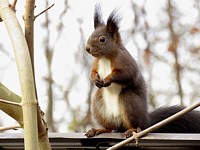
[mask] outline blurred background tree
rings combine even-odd
[[[200,86],[200,2],[197,0],[160,0],[156,1],[146,0],[135,0],[125,1],[117,0],[115,4],[111,1],[100,1],[102,7],[103,15],[106,18],[113,8],[118,7],[120,13],[123,18],[120,27],[123,41],[130,52],[140,65],[148,86],[149,98],[149,110],[166,105],[189,105],[200,99],[200,94],[198,90]],[[94,6],[97,1],[65,0],[59,1],[51,0],[41,2],[36,8],[36,13],[54,3],[56,4],[51,10],[37,18],[35,25],[35,67],[36,83],[38,91],[38,98],[42,108],[45,112],[50,132],[83,132],[92,125],[90,113],[90,101],[95,88],[91,83],[89,77],[90,68],[93,58],[85,52],[85,44],[87,39],[93,30],[93,16]],[[0,81],[15,92],[20,94],[17,75],[13,77],[16,71],[14,59],[9,41],[9,39],[5,36],[9,43],[5,46],[0,40]],[[0,111],[0,121],[4,124],[8,124],[11,120],[6,118],[6,116]],[[16,8],[19,19],[22,12],[20,12],[22,6],[19,1]],[[0,34],[5,35],[2,25],[0,25]]]

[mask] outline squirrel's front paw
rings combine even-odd
[[[111,85],[111,80],[109,78],[105,78],[103,81],[103,87],[107,87]]]
[[[104,84],[102,80],[98,79],[94,80],[93,82],[98,88],[102,88]]]
[[[99,75],[98,74],[94,74],[96,75],[92,76],[92,83],[95,84],[98,88],[102,88],[104,84],[102,80],[101,80]]]

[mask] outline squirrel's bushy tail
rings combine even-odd
[[[176,120],[168,124],[161,128],[156,130],[155,132],[164,133],[200,133],[200,112],[194,110],[182,116]],[[150,120],[150,126],[151,126],[161,121],[178,112],[185,108],[186,107],[178,106],[173,106],[169,107],[162,107],[157,109],[149,114]]]

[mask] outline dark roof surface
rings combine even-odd
[[[83,133],[50,133],[49,136],[50,141],[53,150],[78,149],[104,149],[108,148],[117,143],[125,139],[122,133],[108,133],[102,134],[93,138],[86,138]],[[134,141],[124,146],[122,149],[142,149],[146,150],[169,149],[171,150],[176,149],[184,150],[193,149],[200,149],[200,134],[181,134],[151,133],[144,137],[139,140],[139,143],[137,148],[136,145]],[[23,133],[0,133],[0,149],[6,149],[19,150],[24,149],[23,137]]]

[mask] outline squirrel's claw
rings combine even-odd
[[[135,128],[128,129],[124,134],[126,138],[128,138],[132,136],[133,136],[133,132],[137,133],[141,132],[141,130],[138,126],[138,128],[135,129]]]
[[[102,80],[100,78],[99,74],[95,74],[95,75],[92,79],[92,83],[96,85],[98,88],[102,88],[104,84]]]
[[[87,137],[91,137],[95,136],[96,132],[97,131],[93,128],[89,130],[88,130],[85,135]]]
[[[98,88],[102,88],[104,84],[103,81],[99,80],[97,80],[96,79],[95,84]]]
[[[109,82],[104,82],[103,87],[107,87],[111,85],[111,83]]]
[[[103,87],[107,87],[111,85],[111,81],[109,76],[105,78],[104,79],[102,82],[103,82]]]

